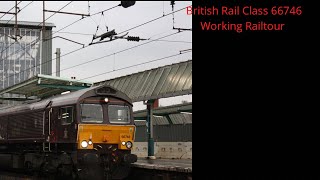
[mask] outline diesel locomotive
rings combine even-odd
[[[22,169],[28,172],[33,173],[46,175],[49,177],[65,177],[75,179],[122,179],[127,177],[130,169],[130,164],[137,161],[137,156],[131,153],[136,129],[133,121],[132,102],[128,96],[110,86],[103,85],[89,88],[32,102],[27,102],[21,105],[6,108],[0,110],[0,169]]]

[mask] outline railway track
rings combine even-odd
[[[24,174],[12,172],[4,171],[1,170],[0,173],[0,180],[21,180],[19,179],[23,180],[21,179],[26,180],[32,180],[32,176],[29,176]]]
[[[28,175],[24,172],[10,171],[0,170],[0,180],[45,180],[52,179],[54,178],[42,177],[38,176]]]

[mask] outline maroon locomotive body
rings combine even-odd
[[[23,169],[31,173],[52,174],[64,177],[79,179],[87,179],[91,178],[100,179],[121,179],[127,177],[129,170],[129,164],[134,162],[138,159],[136,155],[130,154],[134,139],[135,128],[133,120],[131,100],[123,93],[109,86],[97,86],[63,95],[56,96],[36,102],[30,102],[22,105],[6,108],[0,110],[0,168],[10,168]]]

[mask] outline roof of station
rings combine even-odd
[[[133,102],[156,99],[171,97],[183,95],[192,94],[192,60],[186,61],[153,69],[132,74],[100,82],[94,83],[94,85],[99,85],[104,84],[112,86],[117,89],[127,94],[131,98]]]
[[[78,81],[78,80],[39,74],[29,79],[2,90],[0,90],[0,99],[5,100],[24,101],[31,97],[31,99],[44,98],[59,94],[66,91],[73,91],[99,85],[108,85],[128,95],[133,102],[171,97],[189,94],[192,94],[192,60],[182,62],[153,69],[132,74],[100,82],[94,83],[87,81]],[[21,95],[26,96],[21,98]]]
[[[192,124],[192,102],[188,103],[187,103],[170,106],[155,108],[153,111],[153,119],[154,125],[159,125],[180,124]],[[137,126],[141,126],[146,124],[147,114],[147,110],[142,110],[134,112],[135,125],[136,124]]]
[[[74,79],[70,79],[39,74],[29,79],[2,90],[0,90],[0,99],[6,100],[10,100],[10,98],[9,99],[6,95],[10,94],[19,95],[23,95],[27,98],[29,97],[44,98],[49,97],[53,95],[60,94],[63,92],[67,91],[71,91],[78,90],[90,87],[92,84],[92,82],[84,81],[78,81]],[[11,99],[12,100],[16,100],[14,98]],[[16,98],[16,99],[22,99],[20,98]]]
[[[38,22],[22,21],[17,21],[18,28],[20,27],[24,28],[37,29],[41,29],[42,27],[43,22],[42,24],[42,22]],[[15,21],[1,20],[0,21],[0,26],[3,27],[13,27],[15,25]],[[56,27],[53,23],[45,22],[45,25],[46,29],[53,29],[51,28]]]

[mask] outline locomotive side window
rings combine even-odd
[[[103,112],[102,105],[100,104],[81,104],[81,122],[88,123],[103,123]]]
[[[113,105],[109,105],[108,108],[109,119],[110,123],[129,123],[130,121],[130,114],[129,107],[127,106]]]
[[[62,107],[60,110],[60,115],[59,115],[61,118],[61,124],[63,125],[67,125],[72,123],[73,121],[73,107]]]

